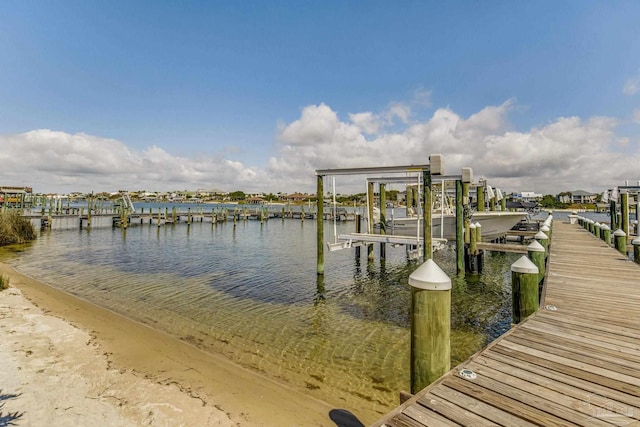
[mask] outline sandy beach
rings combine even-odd
[[[0,402],[0,423],[7,425],[12,421],[18,426],[84,425],[221,426],[357,426],[363,424],[344,415],[342,411],[289,386],[237,365],[222,357],[203,352],[191,345],[83,300],[59,291],[16,271],[8,265],[0,263],[0,273],[9,278],[11,287],[0,293]]]

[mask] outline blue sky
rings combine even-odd
[[[32,159],[29,175],[16,166],[0,171],[0,181],[16,185],[29,184],[40,191],[195,188],[245,189],[249,191],[313,191],[315,168],[425,163],[430,153],[441,152],[453,170],[466,165],[505,189],[547,192],[581,189],[596,191],[640,178],[640,99],[640,1],[435,2],[313,1],[229,2],[95,1],[7,1],[0,2],[0,159],[13,159],[19,152]],[[587,158],[571,163],[582,149],[607,158],[600,166]],[[502,147],[495,163],[482,153]]]

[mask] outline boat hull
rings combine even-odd
[[[508,231],[527,215],[526,212],[501,212],[478,212],[474,213],[471,219],[473,223],[479,223],[482,228],[482,238],[486,241],[493,240],[505,235]],[[421,236],[421,232],[419,232],[417,218],[398,218],[387,221],[385,229],[386,234],[404,236]],[[432,219],[432,233],[433,237],[442,237],[448,240],[455,240],[456,230],[456,217],[453,215],[434,215]]]

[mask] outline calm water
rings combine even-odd
[[[120,229],[67,230],[45,232],[29,246],[1,250],[0,260],[11,264],[23,272],[44,282],[172,334],[205,350],[222,354],[242,365],[302,388],[338,407],[348,409],[370,422],[397,404],[399,389],[409,390],[409,317],[410,291],[407,278],[419,263],[408,260],[404,249],[387,247],[387,261],[378,260],[368,264],[364,248],[361,260],[356,260],[353,249],[325,253],[325,277],[316,277],[316,224],[314,220],[271,219],[262,225],[257,221],[239,222],[235,230],[232,223],[198,223],[159,227],[146,225]],[[485,257],[485,273],[480,276],[454,279],[452,295],[452,366],[462,361],[509,328],[510,319],[510,265],[519,255],[488,253]],[[433,259],[451,276],[455,275],[454,252],[450,249],[437,252]],[[355,222],[338,223],[338,233],[353,232]],[[333,240],[333,223],[325,221],[326,241]]]

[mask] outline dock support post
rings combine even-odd
[[[324,238],[324,200],[323,179],[323,175],[317,175],[317,212],[318,218],[316,222],[317,228],[317,275],[324,275],[324,244],[323,246]]]
[[[485,204],[484,185],[481,183],[479,183],[476,189],[477,191],[477,212],[481,212],[485,211]]]
[[[534,239],[540,243],[544,248],[545,249],[545,253],[548,253],[549,241],[548,237],[544,232],[540,231],[534,236]]]
[[[639,264],[640,264],[640,236],[635,238],[632,242],[634,255],[634,261]]]
[[[537,241],[535,240],[531,243],[527,247],[528,256],[533,263],[538,269],[538,283],[540,283],[544,277],[545,273],[545,261],[546,257],[545,248]]]
[[[189,206],[187,213],[187,225],[190,225],[191,223],[191,209]]]
[[[386,193],[385,184],[381,183],[379,185],[380,209],[380,234],[385,236],[386,232]],[[380,259],[382,260],[386,259],[386,245],[383,241],[380,244]]]
[[[624,231],[626,236],[630,236],[629,229],[629,195],[627,191],[623,190],[620,195],[621,213],[621,223],[620,228]]]
[[[373,182],[368,182],[367,185],[368,214],[368,233],[373,235],[374,227],[374,221],[373,217],[374,213],[374,186]],[[373,262],[374,256],[374,249],[373,244],[368,244],[367,247],[368,260]]]
[[[524,320],[527,317],[537,311],[539,303],[538,290],[538,268],[527,256],[523,256],[511,265],[512,279],[512,323],[517,324]]]
[[[409,284],[412,288],[411,323],[411,391],[414,395],[450,370],[450,334],[451,312],[451,280],[432,259],[428,260],[412,273],[409,278]]]
[[[600,239],[601,237],[601,225],[599,222],[595,222],[594,225],[594,235],[598,238]]]
[[[431,223],[432,225],[432,199],[431,176],[431,170],[422,172],[423,178],[423,230],[423,259],[424,261],[432,259],[433,253],[432,230]]]
[[[617,210],[616,201],[611,199],[610,204],[610,227],[612,230],[616,230],[620,227],[618,227],[617,216]]]
[[[601,237],[603,241],[607,243],[607,245],[611,245],[611,231],[610,227],[605,224],[601,225]]]
[[[355,215],[355,232],[357,233],[361,233],[361,214],[357,213]],[[356,259],[359,259],[361,255],[361,250],[360,246],[356,246],[355,251],[355,255]]]
[[[463,194],[463,185],[462,180],[456,180],[456,270],[457,274],[464,272],[464,236],[463,238],[464,231]]]
[[[617,229],[613,234],[614,235],[615,247],[617,250],[626,256],[627,252],[626,248],[627,246],[627,236],[625,232],[621,229]]]

